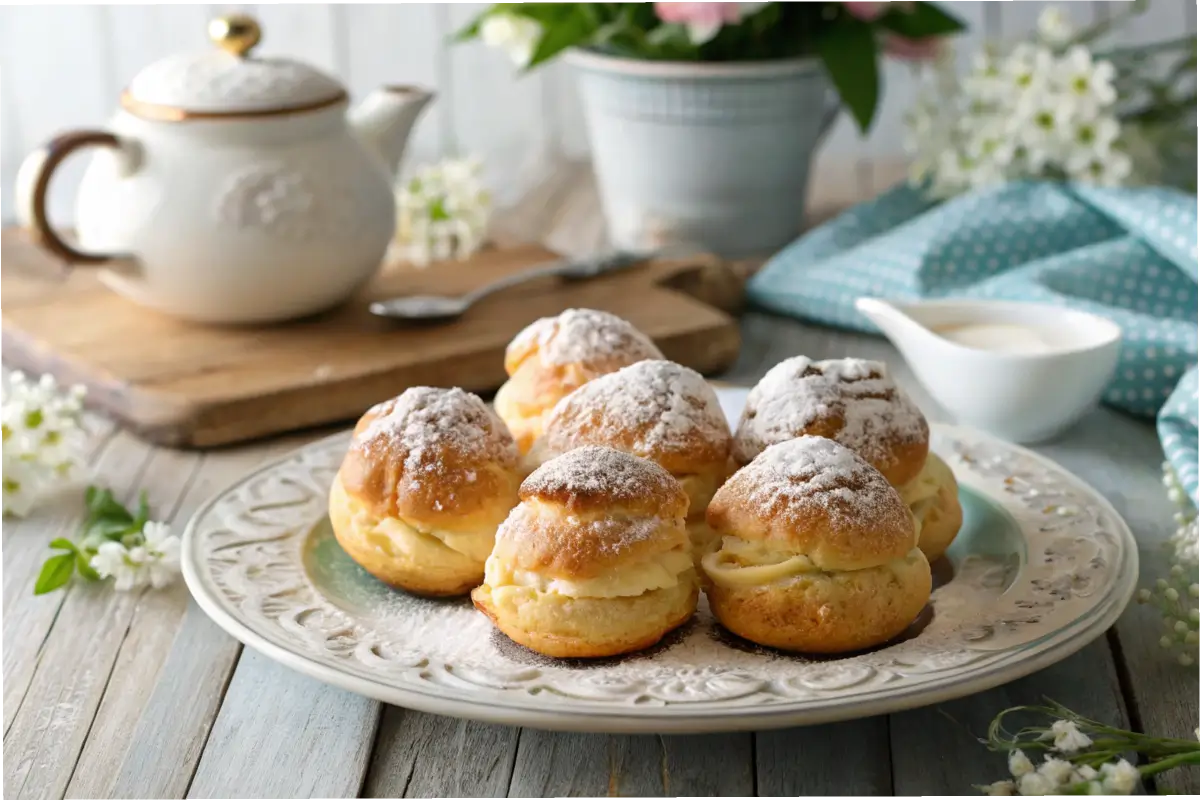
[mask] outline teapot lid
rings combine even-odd
[[[336,104],[346,99],[347,93],[337,80],[308,65],[291,59],[253,56],[250,52],[261,39],[261,29],[253,18],[243,15],[232,15],[212,20],[207,33],[218,48],[200,53],[181,53],[167,57],[148,66],[136,75],[121,97],[122,107],[137,116],[162,121],[266,116],[315,110]]]

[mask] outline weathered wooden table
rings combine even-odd
[[[973,784],[1005,778],[1006,761],[977,742],[994,714],[1007,706],[1051,697],[1095,719],[1188,738],[1198,722],[1196,670],[1182,668],[1158,646],[1161,624],[1155,611],[1133,604],[1110,633],[1060,664],[1009,685],[941,706],[833,725],[756,733],[686,736],[564,734],[463,721],[383,705],[293,673],[225,635],[191,600],[182,581],[167,590],[127,594],[80,582],[49,596],[33,597],[34,580],[51,538],[74,533],[82,510],[73,499],[18,522],[5,522],[3,538],[3,636],[4,780],[6,797],[252,797],[429,796],[971,794]],[[1038,449],[1098,487],[1127,519],[1140,543],[1145,584],[1166,570],[1158,543],[1172,531],[1171,509],[1160,482],[1161,453],[1152,425],[1102,408],[1061,440]],[[312,434],[214,453],[179,452],[151,447],[120,430],[101,425],[90,456],[95,476],[128,500],[144,487],[156,512],[180,528],[200,503],[251,467],[320,434]],[[940,416],[887,342],[752,313],[744,317],[742,358],[724,379],[749,385],[780,359],[802,353],[817,357],[853,355],[885,359],[933,419]],[[1182,776],[1168,785],[1176,792],[1200,792],[1197,776]]]

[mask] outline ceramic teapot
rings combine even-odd
[[[336,80],[301,62],[252,54],[262,35],[255,20],[241,15],[218,18],[208,28],[216,47],[206,52],[170,56],[140,71],[121,96],[121,108],[105,130],[79,130],[62,134],[26,159],[18,175],[17,200],[23,223],[46,250],[74,265],[104,265],[101,278],[113,290],[138,303],[178,317],[213,323],[259,323],[306,316],[337,304],[352,295],[379,267],[395,229],[393,180],[411,128],[432,94],[414,87],[390,86],[377,89],[349,113],[347,91]],[[46,198],[53,172],[70,153],[85,148],[96,148],[76,198],[77,245],[69,244],[47,221]]]

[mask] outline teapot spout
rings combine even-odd
[[[375,90],[350,112],[349,119],[358,136],[379,155],[394,180],[412,128],[421,112],[434,97],[433,93],[414,86],[386,86]]]

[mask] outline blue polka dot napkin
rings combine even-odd
[[[1197,198],[1168,188],[1109,189],[1039,182],[1015,182],[938,202],[903,184],[811,231],[773,257],[748,285],[749,300],[764,308],[839,327],[875,332],[875,327],[853,307],[856,297],[870,295],[900,301],[939,297],[966,297],[1043,302],[1076,308],[1108,317],[1124,330],[1118,369],[1104,396],[1106,403],[1140,416],[1157,416],[1165,451],[1194,503],[1197,497]]]
[[[1158,435],[1163,441],[1163,451],[1183,486],[1183,490],[1200,510],[1200,367],[1193,367],[1183,378],[1158,415]]]

